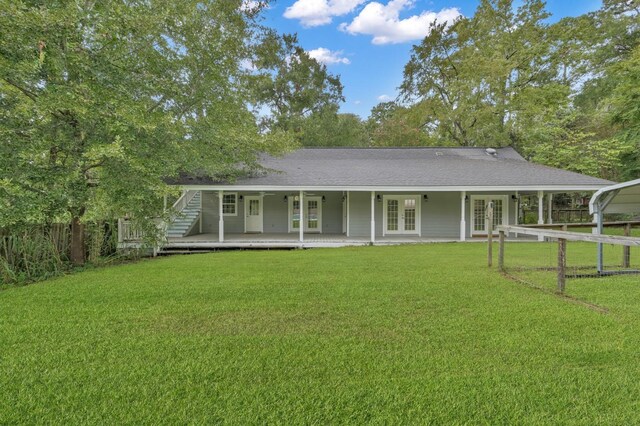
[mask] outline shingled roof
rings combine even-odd
[[[484,148],[449,148],[421,147],[417,148],[306,148],[289,153],[282,157],[264,156],[260,162],[264,167],[273,171],[258,176],[242,178],[231,184],[212,181],[206,178],[184,176],[174,183],[184,185],[218,185],[274,187],[482,187],[586,187],[599,188],[613,183],[602,179],[528,162],[512,148],[501,148],[491,151]]]

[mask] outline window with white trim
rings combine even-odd
[[[222,210],[224,216],[237,216],[237,193],[224,193],[222,200]]]

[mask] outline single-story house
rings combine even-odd
[[[232,247],[324,246],[358,244],[453,240],[460,241],[487,236],[488,225],[484,215],[487,202],[494,201],[494,224],[518,224],[517,208],[520,196],[526,194],[539,197],[538,222],[544,224],[543,209],[545,195],[549,204],[553,193],[594,192],[613,183],[609,181],[529,162],[511,148],[419,148],[304,148],[279,157],[264,156],[259,163],[267,170],[257,175],[241,178],[233,182],[221,182],[206,178],[185,176],[172,183],[184,190],[182,196],[174,205],[177,214],[174,221],[166,225],[167,246]]]

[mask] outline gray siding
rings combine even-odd
[[[219,211],[219,203],[217,191],[203,191],[202,198],[203,220],[202,233],[218,233]],[[224,223],[225,233],[244,233],[244,202],[237,200],[237,215],[233,216],[224,216]]]
[[[458,238],[460,233],[461,195],[459,192],[433,192],[428,194],[429,200],[422,203],[422,237],[445,238]]]
[[[263,198],[264,205],[263,206],[263,221],[264,219],[263,228],[265,233],[288,233],[288,203],[284,201],[285,193],[273,193],[276,195],[265,195]]]
[[[349,235],[355,237],[370,236],[370,192],[350,192],[349,197]]]
[[[342,192],[328,192],[317,195],[325,195],[325,202],[322,203],[322,229],[323,233],[332,234],[341,234],[342,232],[343,209]]]

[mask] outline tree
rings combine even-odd
[[[598,175],[612,179],[628,179],[638,176],[638,147],[634,130],[640,117],[633,117],[634,105],[634,76],[638,73],[634,57],[640,43],[640,0],[605,0],[601,9],[576,18],[567,18],[555,25],[559,42],[565,45],[565,60],[576,84],[573,102],[575,121],[571,124],[585,135],[585,148],[575,154],[580,157],[579,162],[587,158],[598,161],[601,165]],[[600,146],[599,154],[592,154],[591,146]],[[604,150],[607,158],[600,162]]]
[[[301,126],[300,139],[302,146],[311,147],[359,147],[368,146],[369,142],[368,134],[364,124],[358,115],[353,114],[343,113],[337,113],[336,108],[332,106],[328,106],[310,115],[303,120]]]
[[[424,130],[422,121],[423,117],[423,112],[419,104],[410,108],[399,105],[394,102],[382,102],[373,107],[367,122],[367,127],[370,137],[372,146],[383,146],[390,147],[431,145],[433,144],[428,135]]]
[[[273,31],[265,37],[256,50],[253,60],[255,71],[253,80],[254,96],[254,104],[259,108],[265,105],[271,113],[263,118],[262,127],[266,129],[288,131],[298,134],[302,129],[302,124],[305,118],[314,113],[318,113],[328,107],[338,107],[338,103],[344,100],[342,93],[343,87],[338,77],[329,73],[325,65],[312,58],[298,45],[296,36],[292,35],[279,36]]]
[[[617,76],[617,84],[610,97],[610,117],[617,130],[614,137],[624,151],[622,156],[623,166],[621,177],[628,180],[640,178],[640,44],[631,53],[627,59],[613,66],[610,71]]]
[[[245,83],[247,77],[243,64],[251,55],[254,36],[263,31],[256,23],[257,9],[247,9],[241,0],[186,0],[178,2],[122,2],[111,0],[95,2],[0,0],[0,105],[2,109],[0,124],[0,226],[11,226],[24,221],[39,222],[66,219],[72,222],[72,262],[82,264],[85,258],[83,223],[97,217],[121,217],[128,213],[143,226],[162,213],[161,195],[169,191],[163,179],[181,172],[199,172],[214,176],[229,176],[238,172],[237,164],[256,167],[256,151],[279,149],[286,139],[260,137],[254,118],[246,106],[250,98]],[[150,236],[154,228],[146,227]]]
[[[552,44],[547,35],[547,26],[544,22],[548,15],[541,0],[528,0],[515,10],[511,0],[482,0],[473,17],[460,19],[451,25],[435,23],[421,44],[414,47],[411,58],[404,71],[404,79],[401,89],[404,101],[419,105],[424,111],[424,128],[434,140],[454,143],[461,146],[512,146],[523,148],[529,145],[531,129],[541,122],[554,125],[554,113],[558,105],[567,105],[569,88],[556,80],[557,69]]]

